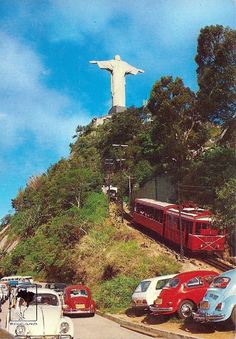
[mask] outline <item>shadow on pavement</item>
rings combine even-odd
[[[215,332],[215,326],[212,324],[203,324],[194,322],[192,319],[188,319],[190,320],[184,320],[186,321],[182,324],[180,324],[180,329],[192,334],[213,333]]]
[[[148,311],[133,309],[135,308],[130,308],[126,310],[125,313],[128,317],[132,318],[137,317],[141,317],[146,315],[147,313],[148,315]]]
[[[170,318],[170,316],[166,315],[158,315],[148,314],[142,321],[142,323],[146,324],[153,325],[161,324],[167,322]]]

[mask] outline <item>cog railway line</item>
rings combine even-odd
[[[151,230],[143,227],[135,222],[134,222],[131,214],[126,212],[123,212],[123,216],[125,220],[129,223],[129,226],[135,229],[146,236],[148,239],[155,242],[161,246],[166,250],[166,252],[172,253],[177,259],[181,261],[188,260],[197,259],[223,272],[236,268],[236,266],[228,262],[226,262],[220,258],[216,256],[207,257],[196,255],[191,254],[187,253],[182,258],[180,254],[180,249],[172,244],[168,243],[166,240],[161,238],[158,234]]]

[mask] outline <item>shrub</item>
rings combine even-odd
[[[109,312],[114,313],[119,312],[126,309],[130,306],[131,296],[133,291],[140,281],[137,278],[125,276],[121,274],[111,280],[100,283],[100,287],[94,296],[97,304],[98,308],[102,310],[109,310]]]
[[[89,222],[97,224],[102,223],[102,221],[106,218],[108,209],[107,203],[107,199],[103,193],[99,193],[94,192],[90,193],[89,193],[84,204],[82,209],[80,211],[81,218]]]

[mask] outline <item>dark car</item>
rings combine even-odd
[[[54,283],[46,283],[45,288],[53,289],[54,290],[60,294],[62,294],[64,290],[67,285],[66,283],[58,283],[52,282]]]

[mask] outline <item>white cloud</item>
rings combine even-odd
[[[52,0],[49,19],[52,23],[51,36],[51,40],[73,40],[88,44],[88,39],[96,39],[97,43],[102,42],[102,53],[104,50],[112,56],[118,53],[124,58],[134,58],[139,64],[144,63],[152,67],[157,63],[157,57],[160,61],[159,66],[167,65],[166,55],[160,55],[160,49],[164,54],[166,49],[172,48],[173,52],[182,50],[191,42],[192,46],[196,45],[200,28],[206,25],[217,24],[228,24],[229,19],[221,13],[229,14],[232,6],[232,0],[197,0],[144,0],[140,1],[128,0],[118,0],[114,1],[106,0],[91,0],[86,2],[82,0]],[[94,52],[100,54],[101,50],[99,49]],[[64,25],[59,24],[63,21]]]
[[[68,145],[77,125],[87,123],[87,113],[79,102],[74,102],[68,97],[55,90],[48,88],[45,84],[45,74],[49,73],[38,56],[31,47],[20,41],[3,33],[0,33],[0,72],[1,76],[0,81],[0,103],[1,101],[0,113],[1,132],[0,145],[1,149],[6,146],[13,147],[27,141],[29,136],[33,137],[39,145],[52,149],[60,154],[65,153],[65,149],[68,149]],[[73,113],[68,113],[69,108]]]

